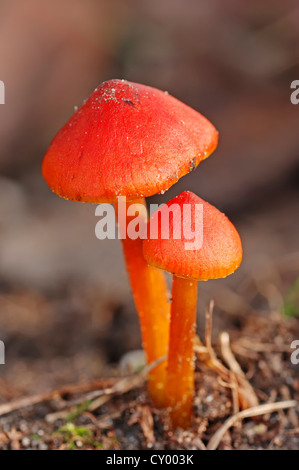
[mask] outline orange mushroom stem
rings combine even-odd
[[[152,215],[149,222],[149,234],[153,225],[160,228],[157,238],[147,238],[143,243],[143,251],[145,259],[151,265],[173,273],[172,303],[171,312],[170,337],[168,360],[168,375],[166,387],[167,395],[167,404],[170,408],[171,421],[174,427],[187,427],[190,423],[192,416],[192,402],[194,390],[194,362],[193,357],[197,296],[197,281],[225,277],[234,272],[240,265],[242,258],[242,245],[237,231],[228,218],[214,207],[190,192],[183,192]],[[189,234],[193,234],[198,243],[190,245]],[[169,211],[172,207],[174,216],[169,218]],[[184,211],[186,207],[189,209],[187,215]],[[196,237],[200,231],[202,236]]]
[[[194,383],[194,353],[193,342],[195,335],[197,298],[197,282],[193,280],[178,277],[174,274],[173,278],[170,337],[168,360],[167,404],[171,409],[171,420],[177,426],[184,428],[188,427],[191,419]]]
[[[130,281],[133,296],[140,323],[143,347],[146,355],[147,363],[150,364],[167,355],[168,350],[169,332],[170,308],[169,298],[167,284],[162,271],[154,267],[148,265],[143,256],[142,245],[142,239],[138,238],[134,240],[126,236],[122,241],[124,255],[126,266]],[[148,388],[149,394],[153,401],[158,406],[165,406],[166,369],[166,358],[150,372],[148,379]],[[146,207],[145,199],[139,199],[134,201],[126,202],[126,209],[132,204],[141,204]],[[126,217],[126,223],[125,232],[131,218]],[[118,204],[115,204],[116,214],[118,214]],[[124,230],[124,226],[120,229]]]

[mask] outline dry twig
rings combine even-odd
[[[114,378],[110,378],[108,379],[102,379],[93,381],[88,383],[72,385],[64,386],[63,388],[49,392],[43,393],[38,394],[27,397],[22,398],[0,405],[0,416],[10,413],[17,410],[31,406],[54,399],[60,398],[65,395],[73,394],[78,393],[84,393],[94,389],[97,389],[110,386],[118,380]]]
[[[289,400],[271,404],[265,404],[250,408],[251,409],[244,410],[228,418],[220,428],[216,432],[212,437],[209,442],[207,446],[207,450],[216,450],[222,439],[225,433],[239,420],[252,417],[263,415],[268,413],[272,413],[284,409],[296,407],[298,403],[294,400]]]
[[[78,399],[74,405],[74,402],[67,405],[67,407],[60,411],[48,414],[45,418],[47,422],[54,422],[58,419],[62,419],[72,413],[77,412],[77,406],[85,402],[91,401],[86,408],[89,411],[94,411],[110,400],[114,396],[123,394],[141,385],[145,380],[149,372],[166,359],[165,355],[153,363],[145,367],[140,373],[121,379],[112,386],[101,390],[95,391]]]
[[[235,378],[236,383],[241,387],[244,393],[238,394],[241,407],[243,409],[249,408],[253,406],[257,406],[259,403],[256,395],[252,387],[248,381],[240,366],[234,356],[231,350],[229,336],[227,332],[222,332],[220,336],[220,340],[222,356],[229,367]]]
[[[229,338],[227,333],[222,333],[222,353],[225,357],[227,363],[231,370],[229,370],[219,361],[213,348],[211,342],[212,318],[214,303],[212,300],[206,313],[206,324],[205,341],[206,345],[203,345],[198,337],[196,337],[195,346],[195,351],[198,355],[202,363],[203,363],[209,368],[217,372],[222,379],[227,383],[232,390],[234,405],[234,409],[237,410],[237,401],[241,406],[243,410],[251,406],[258,406],[258,400],[253,389],[247,380],[244,374],[232,353],[229,343]]]

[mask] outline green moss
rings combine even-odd
[[[71,413],[66,417],[66,421],[71,421],[75,419],[83,412],[87,410],[91,402],[92,401],[87,401],[82,404],[78,406],[77,407],[76,411],[75,411]]]
[[[62,435],[65,441],[68,445],[68,450],[74,450],[77,448],[76,441],[79,440],[84,444],[100,449],[102,449],[103,445],[95,440],[92,431],[88,428],[83,426],[79,427],[75,425],[75,424],[71,422],[67,422],[67,423],[60,427],[56,432]]]
[[[297,277],[297,278],[290,288],[286,295],[284,299],[283,312],[284,315],[288,317],[298,317],[299,315],[299,277]]]

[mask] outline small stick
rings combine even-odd
[[[62,396],[66,394],[85,393],[91,390],[102,388],[101,390],[96,390],[90,394],[90,398],[98,397],[100,395],[108,394],[110,390],[114,391],[111,393],[117,393],[116,391],[120,388],[126,389],[125,388],[126,381],[129,381],[135,378],[135,376],[131,377],[127,377],[121,380],[114,378],[95,380],[89,383],[70,385],[65,386],[60,389],[49,392],[42,393],[22,398],[0,405],[0,416],[7,414],[20,409],[35,405],[39,403],[48,401]],[[167,358],[164,356],[143,369],[142,373],[137,374],[136,378],[140,375],[145,375]],[[82,403],[81,398],[77,403]]]
[[[0,416],[11,413],[11,412],[43,402],[51,400],[62,396],[67,394],[84,393],[89,391],[95,389],[111,386],[116,382],[117,378],[109,378],[105,379],[95,380],[87,383],[81,384],[69,385],[65,386],[60,389],[49,392],[42,393],[22,398],[0,405]]]
[[[222,439],[225,433],[233,426],[236,421],[241,420],[247,418],[253,417],[275,412],[284,409],[296,407],[298,405],[297,401],[293,400],[289,400],[270,404],[265,404],[250,408],[251,409],[244,410],[228,418],[224,423],[215,433],[210,440],[207,446],[207,450],[216,450]]]
[[[49,393],[47,393],[39,394],[28,397],[23,398],[7,403],[0,405],[0,416],[10,413],[16,410],[20,409],[37,404],[42,402],[51,400],[54,396],[53,392]]]
[[[236,375],[231,370],[230,374],[230,378],[231,386],[232,393],[233,405],[234,414],[236,414],[240,411],[239,402],[239,394],[240,396],[239,389]]]
[[[220,336],[221,350],[224,359],[227,364],[232,372],[237,376],[245,378],[245,375],[236,359],[235,358],[231,350],[229,336],[227,332],[222,332]]]
[[[54,413],[50,413],[45,417],[46,421],[51,423],[56,421],[58,419],[62,419],[72,413],[77,411],[77,406],[83,402],[94,400],[86,406],[86,410],[90,411],[94,411],[110,400],[115,395],[119,395],[127,392],[141,385],[145,380],[148,374],[158,365],[167,359],[167,356],[163,356],[144,368],[140,373],[121,379],[112,386],[104,389],[92,392],[89,394],[82,397],[76,402],[76,407],[73,403],[64,409]]]
[[[290,421],[295,429],[299,427],[299,422],[297,414],[294,409],[290,409],[288,412],[288,416]],[[290,400],[291,398],[291,396],[289,388],[285,385],[283,385],[280,390],[281,392],[282,398],[285,400]]]
[[[211,358],[215,355],[214,351],[212,347],[212,342],[211,338],[212,334],[212,322],[214,306],[214,300],[211,300],[209,306],[209,307],[206,311],[205,318],[206,322],[205,329],[205,340],[207,349],[210,354]]]
[[[232,348],[239,347],[239,346],[247,350],[250,350],[256,352],[290,352],[290,346],[286,344],[279,345],[275,345],[268,343],[260,343],[256,341],[248,339],[249,338],[241,338],[232,344]]]
[[[253,388],[248,381],[245,375],[233,354],[230,345],[230,341],[229,336],[227,332],[222,332],[220,336],[221,349],[222,355],[225,361],[241,386],[246,393],[246,396],[242,397],[242,401],[241,406],[243,409],[258,405],[258,399],[255,393]],[[246,402],[244,402],[244,397],[245,399]]]

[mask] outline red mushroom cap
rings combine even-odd
[[[110,80],[99,86],[57,134],[50,146],[44,158],[42,170],[43,175],[52,190],[63,198],[86,202],[114,202],[118,196],[125,196],[129,199],[148,196],[165,191],[181,177],[196,167],[200,161],[209,156],[217,146],[218,134],[213,125],[202,115],[165,92],[150,87],[121,80]]]
[[[234,272],[239,266],[242,260],[242,246],[238,232],[226,216],[217,209],[191,192],[182,193],[167,203],[152,215],[148,223],[148,237],[143,243],[143,254],[149,264],[172,273],[179,277],[186,277],[201,281],[225,277]],[[199,249],[191,250],[186,250],[186,243],[190,242],[190,237],[185,238],[183,228],[187,223],[194,233],[196,226],[202,227],[202,245]],[[165,215],[173,204],[177,204],[181,218],[170,215],[169,220]],[[150,230],[153,223],[158,229],[158,239],[150,239]],[[174,238],[173,231],[175,224],[180,224],[181,236],[178,240]],[[183,210],[183,205],[190,205],[191,211],[191,228],[190,219]],[[202,215],[194,209],[195,205],[202,205]],[[161,211],[161,216],[157,213]]]

